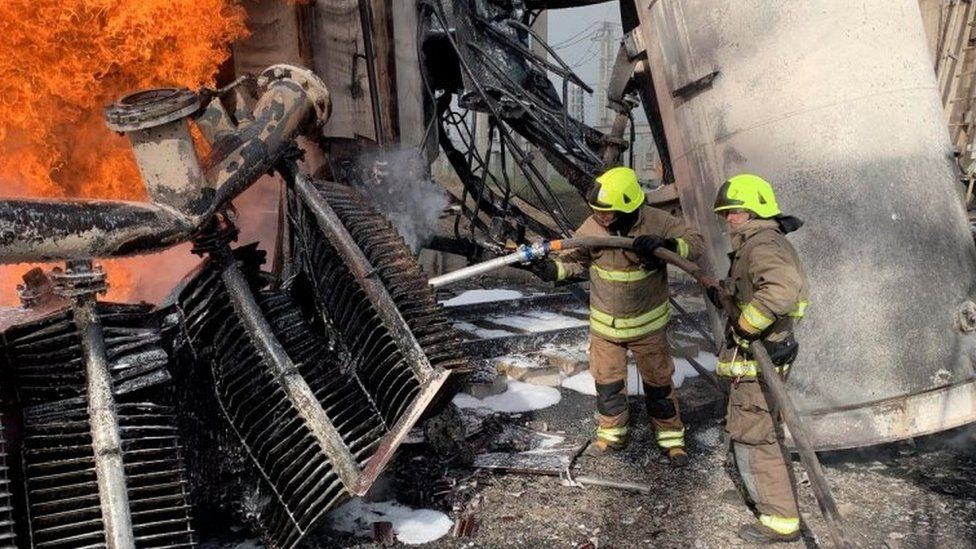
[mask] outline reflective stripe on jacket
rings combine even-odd
[[[763,333],[763,340],[771,342],[782,341],[792,333],[795,323],[803,317],[809,302],[809,289],[806,275],[798,255],[781,230],[777,220],[752,219],[732,233],[732,249],[729,285],[740,310],[738,326],[752,333]],[[720,354],[716,372],[719,376],[734,377],[756,377],[757,364],[748,353],[733,344],[727,344]]]
[[[634,339],[665,327],[670,319],[670,303],[666,300],[664,303],[637,317],[629,318],[615,317],[592,307],[590,311],[590,327],[592,331],[613,340],[625,340]]]
[[[717,363],[716,374],[721,377],[742,378],[754,378],[759,376],[759,366],[756,360],[741,357],[741,353],[730,360],[725,361],[721,360]],[[779,374],[785,374],[789,369],[789,364],[776,367]]]
[[[611,341],[626,341],[636,339],[666,326],[670,318],[670,311],[666,269],[646,269],[635,251],[616,249],[580,249],[568,250],[556,259],[558,280],[580,276],[588,270],[590,277],[590,323],[592,333]],[[687,227],[682,220],[656,208],[642,205],[637,221],[625,236],[653,235],[676,239],[678,254],[693,261],[701,254],[703,242],[701,236]],[[576,237],[614,236],[590,216],[575,233]]]

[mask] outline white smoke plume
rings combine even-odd
[[[412,251],[416,254],[435,234],[439,218],[449,202],[446,191],[430,178],[426,161],[418,149],[405,149],[386,150],[362,156],[356,161],[356,169],[361,176],[355,182],[364,194],[394,225]]]

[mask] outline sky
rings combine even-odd
[[[611,2],[578,8],[570,8],[558,10],[549,10],[548,15],[549,34],[548,43],[554,47],[559,55],[580,77],[586,83],[595,89],[599,79],[599,45],[593,38],[604,20],[615,24],[615,43],[619,42],[621,36],[619,7],[617,2]],[[595,99],[591,95],[586,98],[585,107],[587,122],[592,124],[596,121],[594,117],[596,106]]]

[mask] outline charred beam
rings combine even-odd
[[[132,255],[161,249],[183,242],[193,230],[193,221],[165,207],[153,204],[117,201],[0,200],[0,263],[10,263]]]
[[[96,310],[96,294],[107,288],[104,273],[94,269],[90,261],[69,262],[66,271],[55,273],[59,294],[73,298],[73,317],[81,341],[86,378],[86,392],[91,438],[102,518],[104,525],[106,546],[111,549],[126,549],[135,547],[119,424],[101,320]]]

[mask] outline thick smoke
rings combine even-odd
[[[412,251],[416,254],[434,235],[440,215],[449,203],[446,192],[431,179],[426,161],[417,149],[384,150],[362,156],[357,160],[356,167],[359,177],[353,178],[356,185],[394,225]]]

